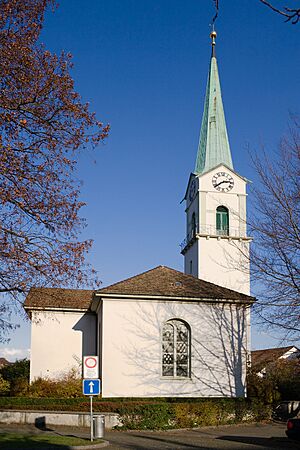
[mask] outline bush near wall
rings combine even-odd
[[[214,398],[210,399],[188,398],[168,398],[134,399],[123,398],[111,399],[103,399],[94,397],[93,408],[94,412],[113,412],[119,414],[124,428],[129,429],[155,429],[184,428],[245,422],[265,420],[271,418],[271,408],[258,402],[247,399]],[[1,397],[0,402],[0,409],[64,411],[72,411],[89,412],[89,401],[86,397],[82,398],[47,398]]]
[[[22,359],[4,366],[0,368],[0,395],[10,395],[14,396],[19,395],[26,395],[28,391],[29,383],[29,379],[30,363],[28,359]]]

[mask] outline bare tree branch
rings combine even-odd
[[[268,1],[264,0],[260,0],[260,2],[264,4],[272,10],[277,13],[285,17],[286,17],[286,22],[291,21],[292,24],[296,24],[299,22],[300,18],[300,7],[296,8],[282,7],[282,9],[276,8],[273,4]]]
[[[294,119],[286,137],[282,139],[276,160],[272,162],[266,154],[254,156],[253,161],[258,174],[260,183],[259,187],[253,189],[254,205],[254,216],[249,224],[251,233],[254,237],[254,241],[250,255],[251,260],[252,274],[259,302],[255,307],[258,315],[270,326],[282,330],[286,336],[299,338],[300,328],[300,142],[299,123]]]

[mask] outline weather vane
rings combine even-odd
[[[211,24],[213,32],[214,30],[214,24],[218,16],[219,8],[219,0],[213,0],[213,1],[215,8],[216,11]]]

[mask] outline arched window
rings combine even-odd
[[[229,235],[229,214],[228,209],[224,206],[218,206],[216,212],[216,230],[218,235]]]
[[[166,322],[163,327],[162,332],[162,375],[170,377],[190,377],[190,327],[184,322],[178,319],[174,319]]]

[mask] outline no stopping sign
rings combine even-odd
[[[84,356],[83,363],[83,378],[93,378],[97,379],[99,375],[99,373],[98,356]]]

